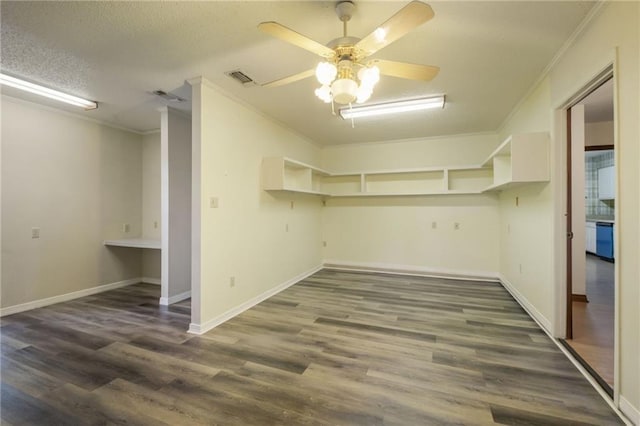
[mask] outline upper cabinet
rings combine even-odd
[[[532,133],[511,136],[494,151],[482,164],[463,167],[437,167],[360,171],[340,173],[333,173],[284,157],[267,157],[263,159],[262,170],[262,188],[269,191],[284,191],[304,193],[335,197],[397,196],[418,195],[480,194],[484,192],[500,190],[517,184],[549,181],[549,138],[547,133]]]
[[[502,190],[518,184],[549,181],[550,176],[549,165],[549,134],[544,132],[513,135],[506,139],[485,161],[483,165],[493,167],[493,184],[485,190]]]
[[[598,198],[601,200],[611,200],[615,199],[615,166],[610,166],[598,169]]]

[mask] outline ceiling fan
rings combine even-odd
[[[355,9],[355,4],[349,0],[336,3],[336,14],[343,23],[343,36],[335,39],[324,45],[282,25],[273,21],[259,23],[258,28],[263,32],[316,54],[325,59],[315,68],[264,84],[263,87],[276,87],[295,82],[315,75],[322,86],[315,91],[316,96],[327,103],[334,102],[340,104],[362,103],[369,99],[381,74],[406,79],[427,81],[433,79],[439,71],[439,67],[367,58],[392,43],[420,25],[433,18],[434,12],[429,5],[416,0],[409,3],[371,33],[362,39],[347,35],[347,25]]]

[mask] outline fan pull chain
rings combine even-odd
[[[332,111],[332,115],[336,116],[334,115],[336,115],[335,108],[335,101],[334,103],[333,98],[331,103]]]

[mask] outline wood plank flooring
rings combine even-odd
[[[166,308],[158,307],[159,286],[140,284],[3,318],[1,328],[2,357],[0,417],[6,425],[93,425],[104,424],[151,425],[273,425],[454,425],[611,425],[623,423],[565,357],[499,284],[323,270],[200,337],[186,334],[190,312],[188,301]]]
[[[614,264],[603,260],[593,255],[588,254],[586,264],[587,270],[586,291],[589,302],[573,302],[572,316],[573,322],[573,339],[565,340],[591,368],[612,388],[614,384],[614,331],[615,307]]]

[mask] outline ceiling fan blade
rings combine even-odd
[[[440,68],[436,66],[423,65],[407,63],[375,59],[368,64],[375,65],[379,68],[381,74],[396,77],[408,79],[428,81],[434,78],[439,72]]]
[[[420,1],[414,0],[361,40],[354,47],[363,54],[363,57],[367,57],[392,43],[423,23],[433,18],[434,12],[430,6]]]
[[[301,80],[315,75],[315,69],[312,69],[277,80],[266,83],[261,85],[263,87],[277,87],[292,83]]]
[[[335,52],[331,49],[303,35],[276,22],[270,21],[268,22],[263,22],[258,25],[258,29],[265,33],[318,55],[325,58],[329,58],[335,55]]]

